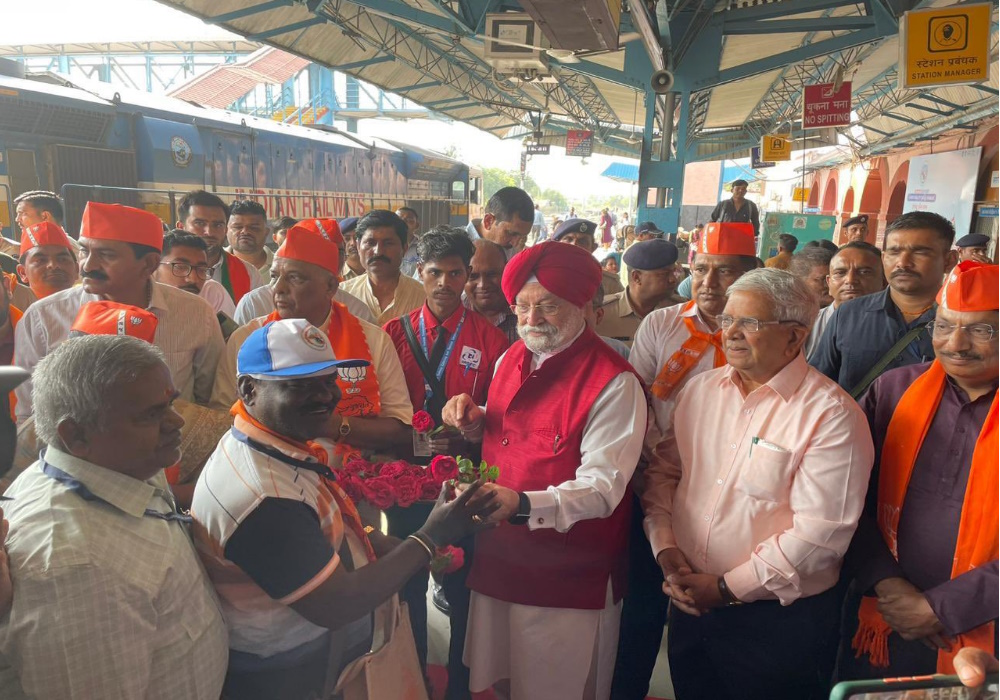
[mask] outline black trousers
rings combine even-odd
[[[666,620],[669,599],[662,590],[663,579],[662,572],[654,557],[642,527],[643,513],[637,496],[631,513],[629,575],[627,592],[623,602],[617,658],[612,685],[611,700],[644,700],[648,694],[650,681],[659,650]]]
[[[830,682],[837,651],[841,590],[836,586],[826,592],[783,606],[776,601],[764,601],[717,609],[698,617],[686,614],[671,605],[668,626],[668,651],[672,680],[677,700],[824,700],[829,696]]]

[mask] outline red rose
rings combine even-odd
[[[363,499],[375,507],[381,510],[385,510],[395,504],[395,491],[389,481],[381,478],[371,478],[363,481],[361,486],[363,494]]]
[[[372,472],[373,467],[370,463],[363,459],[357,458],[349,459],[343,466],[343,471],[352,475],[367,474]]]
[[[420,500],[429,501],[437,499],[440,493],[441,485],[432,478],[425,478],[421,483]]]
[[[420,498],[421,490],[420,482],[413,475],[402,475],[393,480],[393,486],[395,490],[397,504],[401,507],[408,507]]]
[[[435,425],[432,417],[425,411],[422,410],[415,412],[412,418],[412,427],[419,433],[426,433],[433,429]]]
[[[461,569],[464,564],[464,549],[449,545],[442,548],[438,548],[430,565],[431,570],[437,574],[448,574],[453,573]]]
[[[435,480],[440,484],[447,480],[457,478],[459,471],[458,463],[455,458],[447,455],[437,455],[432,460],[430,466],[430,470]]]
[[[362,482],[351,475],[343,473],[337,481],[338,484],[351,500],[356,502],[364,499],[362,486]]]
[[[407,466],[405,462],[397,461],[381,464],[378,472],[378,476],[384,478],[395,478],[406,473],[407,471]]]

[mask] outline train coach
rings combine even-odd
[[[145,208],[172,225],[176,218],[176,203],[186,190],[207,189],[226,199],[249,198],[262,202],[270,216],[335,217],[358,216],[371,209],[410,206],[418,211],[425,228],[444,223],[462,227],[482,212],[482,171],[432,151],[382,139],[365,139],[330,127],[291,125],[223,110],[204,108],[179,100],[52,73],[0,76],[0,227],[6,237],[15,237],[12,201],[21,192],[43,188],[61,193],[66,205],[65,227],[75,237],[86,201],[116,202]],[[14,73],[6,63],[0,73]]]

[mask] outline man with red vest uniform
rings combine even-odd
[[[459,428],[471,440],[482,439],[483,459],[500,469],[499,479],[486,490],[496,493],[503,507],[492,517],[500,526],[477,535],[476,555],[468,583],[472,591],[465,657],[471,671],[471,691],[482,691],[492,686],[499,695],[517,699],[575,700],[608,698],[616,652],[621,603],[627,571],[628,526],[632,499],[628,486],[640,454],[648,412],[641,382],[627,363],[585,324],[583,307],[591,302],[602,278],[600,266],[586,250],[546,241],[520,252],[507,264],[502,281],[503,293],[516,309],[520,340],[499,360],[484,412],[467,394],[451,398],[443,412],[443,422]]]
[[[56,292],[72,287],[77,281],[79,272],[76,253],[63,229],[53,222],[45,221],[26,227],[22,231],[19,255],[18,274],[24,284],[28,286],[39,300]]]
[[[691,266],[692,280],[691,302],[651,311],[636,332],[629,360],[650,391],[652,412],[644,447],[645,462],[655,464],[662,459],[664,436],[671,425],[677,392],[697,375],[726,364],[717,317],[725,307],[727,289],[745,273],[756,267],[753,226],[748,223],[709,223],[700,236]],[[623,608],[619,649],[613,688],[615,700],[643,700],[647,695],[666,620],[668,599],[661,593],[666,570],[652,557],[643,528],[641,508],[636,507],[633,514],[628,595]]]
[[[256,267],[223,249],[227,242],[228,222],[230,215],[229,209],[218,196],[201,190],[188,192],[181,200],[178,206],[178,221],[176,227],[199,236],[206,242],[208,263],[213,269],[212,279],[224,286],[236,305],[250,291],[263,285],[263,281]]]
[[[853,592],[844,625],[839,677],[844,680],[955,672],[953,657],[960,647],[974,646],[995,656],[998,601],[998,332],[1000,274],[996,265],[964,260],[950,272],[937,298],[938,308],[929,328],[936,358],[933,362],[893,369],[879,377],[860,401],[873,433],[877,455],[865,510],[848,556],[848,565],[854,564]]]

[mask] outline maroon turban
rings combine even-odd
[[[509,303],[514,304],[517,295],[528,280],[534,275],[546,290],[578,307],[591,303],[602,281],[602,269],[592,254],[577,246],[554,241],[547,241],[525,249],[513,257],[506,265],[501,282],[502,290]]]

